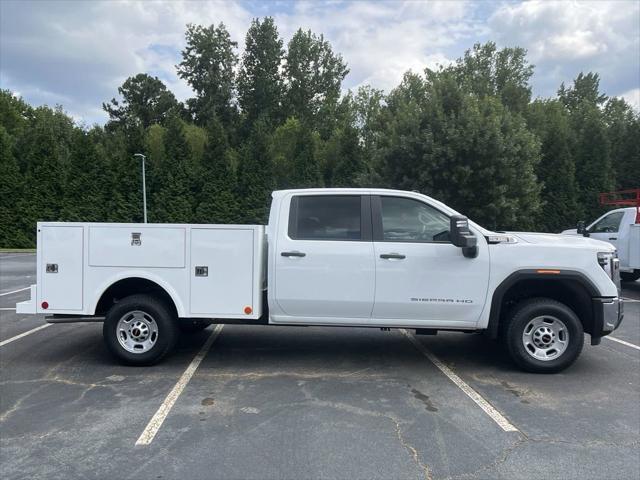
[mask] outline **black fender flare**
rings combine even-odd
[[[578,271],[559,269],[553,273],[541,273],[536,269],[523,269],[514,272],[504,279],[493,292],[487,332],[490,338],[497,338],[503,303],[504,295],[514,286],[519,282],[524,280],[555,281],[567,280],[580,284],[592,298],[599,296],[599,292],[594,283],[585,275]],[[550,268],[539,269],[544,272],[549,272]]]

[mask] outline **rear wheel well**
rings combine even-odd
[[[506,326],[509,320],[511,311],[520,302],[526,299],[540,297],[553,299],[569,307],[581,321],[585,332],[591,333],[593,325],[592,295],[588,290],[579,280],[572,278],[545,279],[537,278],[525,278],[514,283],[501,293],[496,290],[496,295],[501,295],[500,299],[493,299],[489,325],[489,330],[492,337],[496,337]]]
[[[111,285],[102,295],[96,306],[95,315],[104,316],[112,306],[122,299],[129,296],[137,294],[145,294],[150,295],[164,302],[174,315],[177,316],[177,309],[170,295],[159,284],[147,279],[134,277],[120,280]]]

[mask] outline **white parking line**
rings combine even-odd
[[[622,299],[624,302],[639,303],[640,303],[640,300],[636,299],[634,299],[622,297]]]
[[[0,347],[1,347],[12,342],[29,335],[43,329],[51,326],[51,324],[45,324],[31,330],[10,338],[1,342],[0,343]]]
[[[134,445],[149,445],[153,440],[176,401],[194,374],[199,365],[206,355],[221,331],[224,325],[218,324],[215,328],[205,343],[189,365],[173,388],[169,393],[144,430]]]
[[[420,352],[426,357],[444,374],[455,384],[473,401],[495,422],[506,432],[520,431],[512,424],[496,409],[483,397],[448,367],[444,364],[409,332],[404,329],[400,329],[400,332],[407,337]]]
[[[0,307],[0,311],[14,311],[17,309],[14,307],[2,307],[1,309]]]
[[[11,291],[3,293],[0,294],[0,296],[4,296],[12,294],[17,293],[28,290],[32,287],[28,286],[30,287],[27,287]]]
[[[640,346],[625,341],[614,337],[609,336],[605,336],[604,338],[621,344],[635,349],[640,351]]]
[[[6,255],[0,255],[0,259],[16,258],[19,257],[32,256],[36,254],[34,253],[20,253],[22,254]]]

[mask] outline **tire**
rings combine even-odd
[[[103,326],[103,335],[106,345],[111,353],[124,364],[141,366],[155,364],[171,351],[177,341],[179,334],[177,319],[170,309],[164,302],[153,296],[140,294],[126,297],[114,305],[107,313]]]
[[[620,277],[622,281],[627,282],[633,282],[639,279],[640,279],[640,270],[635,270],[632,272],[620,272]]]
[[[184,334],[192,334],[199,333],[205,329],[210,325],[206,321],[200,320],[179,320],[178,324],[180,332]]]
[[[564,304],[548,298],[533,298],[521,302],[512,310],[504,337],[507,349],[511,357],[520,368],[526,371],[536,373],[555,373],[565,369],[575,362],[582,350],[584,342],[584,333],[582,324],[574,312]]]

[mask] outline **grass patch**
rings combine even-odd
[[[0,253],[35,253],[36,249],[33,248],[31,249],[11,248],[0,248]]]

